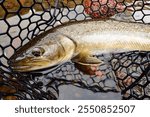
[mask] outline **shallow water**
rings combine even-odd
[[[63,85],[59,87],[59,91],[60,93],[58,99],[61,100],[121,100],[122,98],[121,94],[120,93],[108,92],[107,93],[99,92],[95,93],[89,90],[80,88],[72,85]]]

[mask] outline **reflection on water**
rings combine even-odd
[[[120,100],[122,97],[119,91],[119,93],[110,92],[106,93],[100,92],[95,93],[89,90],[81,88],[71,85],[62,85],[59,87],[59,91],[60,93],[58,99],[61,100]]]

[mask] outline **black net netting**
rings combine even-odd
[[[97,74],[88,75],[78,70],[78,66],[70,61],[66,63],[60,65],[53,68],[42,71],[23,74],[24,73],[13,73],[10,68],[9,64],[7,63],[9,59],[16,51],[33,38],[43,32],[65,22],[86,20],[93,19],[112,18],[118,20],[130,21],[135,22],[139,22],[147,24],[150,23],[150,0],[0,0],[0,98],[3,99],[58,99],[60,95],[59,87],[63,85],[71,85],[91,91],[95,93],[106,93],[111,92],[116,93],[120,93],[123,99],[150,99],[150,52],[138,51],[134,51],[118,53],[104,54],[96,56],[105,62],[96,70],[101,72],[97,72]],[[100,73],[106,73],[103,75]],[[64,94],[68,91],[64,92]]]

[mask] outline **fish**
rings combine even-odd
[[[85,66],[95,65],[99,65],[103,64],[103,61],[97,58],[96,54],[97,55],[104,53],[112,53],[137,50],[142,51],[150,51],[150,26],[147,24],[128,22],[120,21],[109,19],[104,19],[100,20],[92,20],[72,22],[62,24],[46,31],[40,34],[16,51],[14,55],[10,59],[8,63],[13,71],[20,72],[30,72],[47,68],[51,68],[62,64],[71,60],[74,63]]]

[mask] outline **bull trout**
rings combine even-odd
[[[94,56],[104,52],[110,52],[108,53],[114,52],[139,50],[142,51],[150,51],[150,27],[149,25],[117,21],[113,20],[101,20],[97,21],[88,21],[74,22],[66,23],[60,26],[56,26],[55,28],[48,30],[34,38],[29,42],[19,49],[10,59],[9,64],[14,71],[23,72],[28,72],[38,70],[55,66],[66,62],[71,60],[77,64],[86,66],[91,65],[99,65],[103,62]]]

